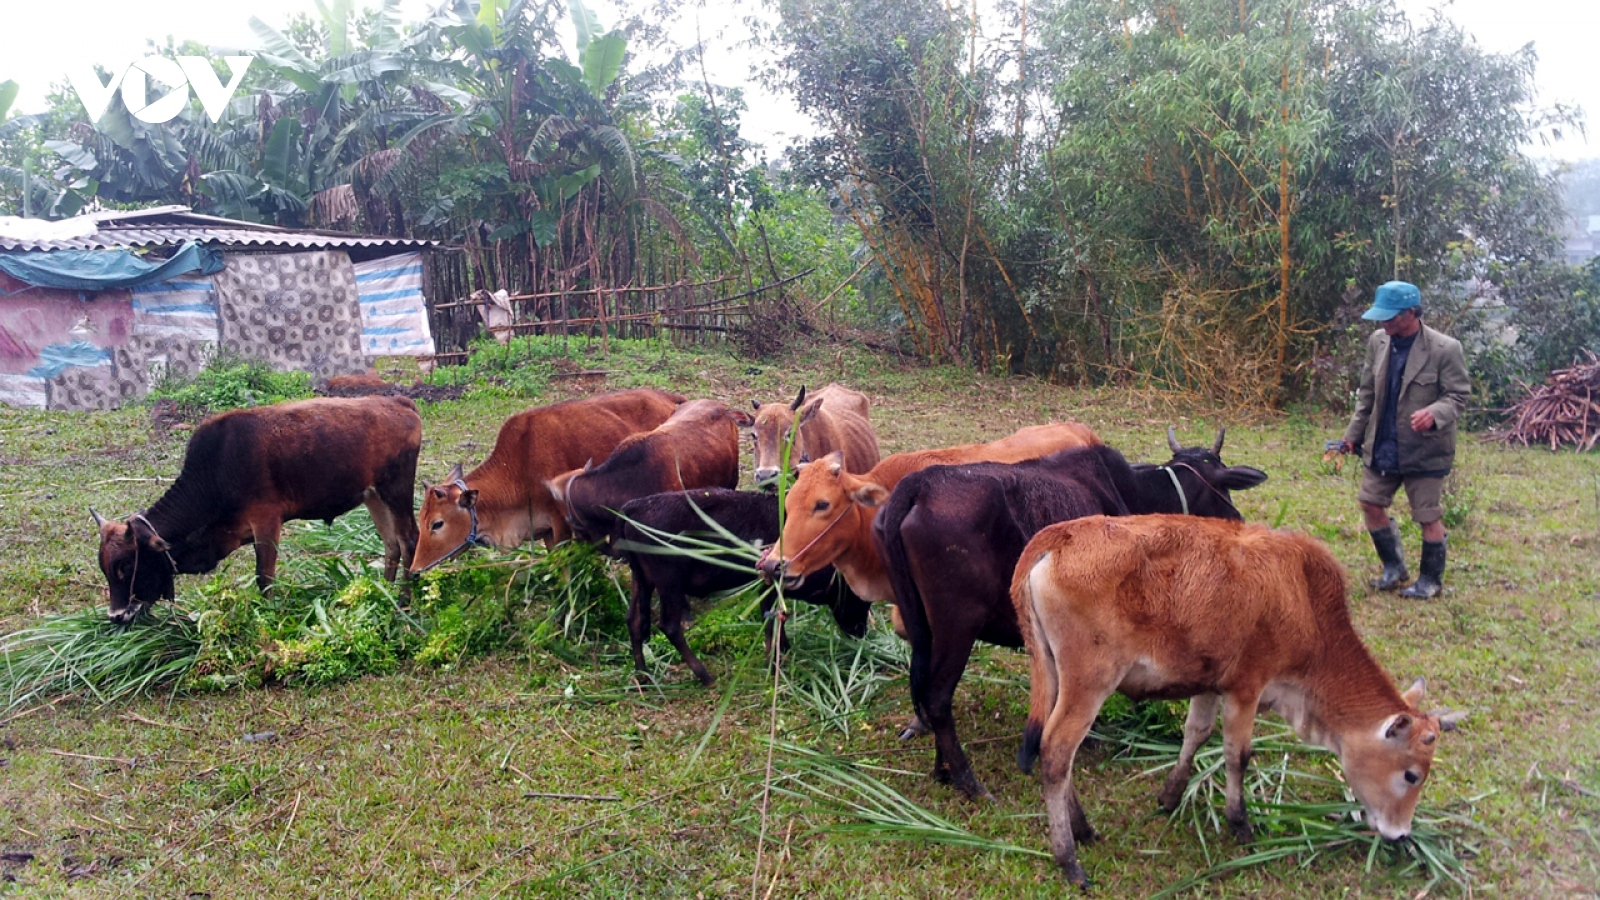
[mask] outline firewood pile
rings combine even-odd
[[[1569,368],[1555,371],[1544,384],[1531,388],[1528,396],[1508,410],[1509,429],[1498,436],[1499,441],[1526,446],[1547,444],[1551,450],[1571,444],[1581,451],[1592,450],[1600,441],[1600,358],[1589,352],[1589,361]]]

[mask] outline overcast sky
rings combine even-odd
[[[193,39],[211,46],[250,50],[255,42],[247,23],[251,14],[280,27],[294,11],[315,11],[314,0],[76,0],[57,4],[43,0],[0,0],[6,26],[0,41],[0,81],[13,78],[22,86],[19,111],[40,111],[50,83],[64,81],[68,66],[97,63],[113,69],[143,56],[147,40]],[[1461,0],[1443,4],[1437,0],[1398,0],[1417,21],[1439,5],[1491,51],[1508,52],[1533,42],[1541,60],[1536,74],[1542,102],[1581,105],[1593,118],[1600,115],[1600,3],[1595,0]],[[687,6],[680,40],[693,42],[696,17],[708,48],[708,77],[714,82],[747,86],[751,101],[744,127],[748,137],[765,143],[772,156],[809,125],[786,98],[766,96],[750,79],[748,56],[732,48],[748,35],[739,21],[755,8],[751,0],[701,0],[701,6]],[[1553,146],[1531,146],[1528,151],[1543,157],[1574,159],[1600,156],[1600,126],[1589,140],[1575,135]],[[592,2],[606,26],[616,22],[619,3]],[[407,19],[416,20],[431,5],[427,0],[405,0]]]

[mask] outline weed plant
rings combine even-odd
[[[303,372],[278,372],[263,362],[247,360],[226,354],[217,354],[194,377],[182,378],[168,373],[151,388],[147,398],[151,401],[165,399],[173,401],[181,408],[209,412],[269,404],[312,396],[310,373]]]

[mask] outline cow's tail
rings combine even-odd
[[[877,516],[874,528],[888,572],[904,634],[912,649],[909,677],[912,698],[919,718],[926,724],[929,718],[918,700],[925,695],[930,675],[932,651],[932,632],[920,592],[913,575],[901,530],[903,522],[916,504],[921,480],[914,474],[901,481]]]
[[[1035,595],[1032,582],[1036,566],[1048,563],[1049,548],[1034,540],[1026,547],[1014,571],[1010,592],[1019,626],[1030,659],[1030,704],[1022,741],[1017,757],[1018,768],[1025,773],[1030,773],[1040,754],[1045,724],[1058,699],[1059,675],[1052,647],[1035,614]]]

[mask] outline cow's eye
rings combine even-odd
[[[1422,777],[1417,773],[1413,771],[1408,770],[1404,772],[1404,777],[1407,783],[1411,785],[1415,785],[1419,783]]]
[[[430,525],[430,530],[435,532],[439,530],[443,527],[444,523],[442,519],[436,520]]]
[[[828,511],[830,504],[828,500],[818,500],[814,508],[814,513],[822,513]]]

